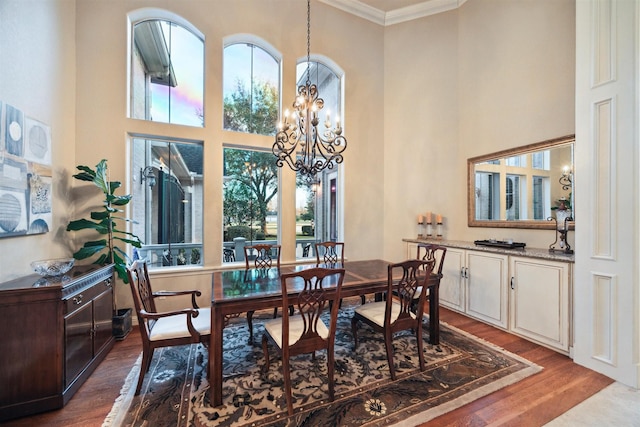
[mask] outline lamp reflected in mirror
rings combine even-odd
[[[573,180],[573,172],[571,167],[565,165],[563,168],[561,178],[560,176],[559,182],[562,186],[562,189],[566,191],[572,188]]]

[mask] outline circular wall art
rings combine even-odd
[[[0,197],[0,228],[7,232],[11,232],[15,230],[19,224],[22,215],[22,211],[20,201],[14,196],[10,194],[5,194]]]

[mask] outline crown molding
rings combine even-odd
[[[384,26],[388,26],[444,12],[458,8],[468,0],[428,0],[414,5],[392,10],[385,12],[364,3],[358,0],[319,0],[319,1],[380,25]]]

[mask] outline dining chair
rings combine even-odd
[[[434,273],[441,277],[447,249],[445,246],[427,243],[418,243],[417,250],[416,259],[434,262]],[[422,287],[420,287],[414,300],[414,305],[413,309],[415,313],[415,307],[422,292]],[[425,298],[425,303],[429,298],[428,292]]]
[[[396,379],[395,369],[393,361],[393,334],[399,331],[410,329],[416,332],[419,362],[421,371],[425,369],[423,349],[422,322],[425,292],[420,294],[416,312],[412,311],[413,301],[420,286],[425,287],[434,266],[434,261],[428,261],[412,259],[388,265],[386,300],[362,305],[356,308],[351,322],[354,341],[354,350],[358,345],[358,322],[366,323],[376,331],[383,333],[388,363],[392,380]]]
[[[259,269],[268,269],[274,267],[280,269],[281,251],[281,246],[276,244],[257,244],[253,245],[248,245],[244,247],[245,262],[245,266],[247,270],[253,267]],[[247,311],[247,320],[249,332],[249,343],[253,344],[253,316],[255,311]],[[278,309],[274,308],[273,313],[273,317],[276,318]]]
[[[339,300],[345,273],[345,269],[320,268],[316,267],[281,275],[283,317],[266,321],[264,325],[265,330],[262,340],[263,351],[265,358],[265,370],[268,371],[270,365],[269,348],[269,342],[273,345],[282,359],[282,365],[287,405],[289,415],[293,415],[293,407],[291,387],[290,362],[290,357],[302,354],[312,353],[314,359],[316,350],[326,350],[329,397],[332,402],[334,398],[334,348],[337,320],[339,308],[335,302]],[[330,320],[328,325],[321,319],[321,315],[330,301],[334,303],[330,312]],[[287,307],[294,305],[299,312],[295,315],[290,315]],[[293,291],[298,292],[294,297],[288,294]]]
[[[143,347],[142,363],[135,394],[139,394],[144,377],[148,370],[156,348],[183,345],[195,343],[202,343],[207,347],[210,340],[211,328],[211,315],[210,308],[199,308],[196,301],[196,297],[200,296],[202,292],[195,290],[171,291],[163,291],[153,292],[150,281],[146,262],[142,260],[136,260],[126,269],[137,315]],[[161,312],[156,309],[155,299],[191,295],[191,307]]]
[[[315,243],[316,258],[318,264],[322,263],[329,264],[344,263],[344,243],[342,242],[324,241],[326,242],[319,242]]]
[[[326,241],[324,242],[318,242],[314,244],[316,255],[317,265],[323,264],[326,267],[336,267],[341,266],[344,262],[344,250],[345,244],[342,242]],[[366,299],[365,295],[361,295],[362,304],[364,304]],[[339,306],[342,307],[342,300],[339,300]]]

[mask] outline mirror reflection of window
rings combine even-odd
[[[574,135],[568,136],[473,158],[468,159],[469,187],[469,226],[489,227],[498,226],[513,228],[550,228],[547,219],[554,214],[552,210],[562,198],[573,202],[573,179],[569,186],[559,182],[564,167],[572,168],[573,160]],[[501,225],[493,225],[500,221]]]
[[[543,150],[545,151],[535,152],[531,154],[532,160],[532,167],[535,169],[546,170],[550,170],[550,150]]]
[[[521,199],[521,186],[524,182],[519,175],[507,175],[505,185],[506,190],[505,193],[506,220],[511,220],[526,219],[526,210],[524,208],[527,202]],[[525,215],[521,214],[522,211]]]
[[[480,172],[476,173],[476,218],[483,220],[499,219],[499,196],[500,174]]]
[[[505,159],[505,163],[507,166],[520,167],[525,167],[527,166],[526,155],[519,155],[521,156],[516,156],[510,157]]]

